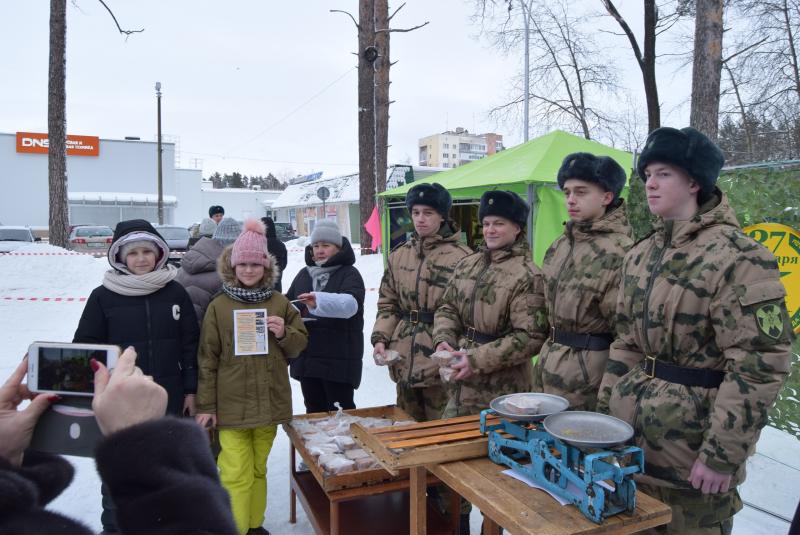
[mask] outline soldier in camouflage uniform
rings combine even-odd
[[[432,337],[433,316],[456,263],[473,251],[458,241],[459,230],[456,224],[448,219],[452,201],[449,193],[438,183],[415,185],[406,195],[406,203],[415,226],[415,231],[409,240],[391,252],[380,288],[377,317],[371,338],[375,354],[383,354],[386,349],[397,350],[403,359],[389,367],[390,376],[397,385],[397,404],[418,422],[440,418],[447,399],[437,367],[429,358],[433,351]]]
[[[573,410],[594,410],[599,386],[606,366],[609,347],[614,338],[614,323],[620,268],[624,255],[633,243],[631,227],[628,223],[623,202],[619,197],[627,176],[621,166],[609,156],[598,157],[588,153],[575,153],[567,156],[558,172],[557,181],[564,193],[570,220],[566,223],[564,233],[547,249],[542,268],[545,278],[545,300],[547,304],[550,334],[542,349],[534,371],[533,390],[565,397]]]
[[[488,407],[491,399],[505,394],[530,391],[532,378],[531,358],[539,351],[546,337],[546,311],[543,299],[543,276],[532,261],[524,230],[530,209],[518,195],[505,191],[488,191],[482,196],[479,211],[485,244],[479,251],[463,259],[458,265],[435,315],[433,341],[437,349],[455,352],[459,359],[452,367],[460,370],[454,378],[454,387],[448,387],[449,398],[444,417],[475,414]]]
[[[645,451],[646,473],[639,478],[640,489],[671,505],[673,512],[672,523],[654,533],[730,533],[734,513],[743,507],[736,486],[745,479],[745,460],[751,454],[789,370],[792,333],[784,301],[785,292],[773,254],[743,233],[724,194],[714,186],[724,159],[720,150],[704,135],[693,129],[660,128],[651,133],[636,168],[645,182],[650,211],[661,217],[654,234],[635,245],[624,259],[618,305],[617,338],[612,344],[597,407],[633,424],[636,443]]]

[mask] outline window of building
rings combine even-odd
[[[443,163],[442,167],[447,168],[451,167],[450,166],[450,164],[448,163]]]
[[[443,159],[447,159],[448,158],[448,154],[446,153],[445,153],[442,155]]]
[[[449,149],[449,144],[445,143],[443,144],[443,148],[448,149]]]

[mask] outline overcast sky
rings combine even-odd
[[[230,1],[190,0],[107,0],[124,29],[146,29],[127,38],[119,34],[108,13],[97,0],[69,0],[67,12],[67,133],[116,139],[134,135],[148,141],[156,138],[156,80],[162,83],[162,134],[178,137],[181,167],[202,167],[204,173],[240,171],[247,175],[323,172],[328,176],[357,170],[357,115],[356,28],[347,16],[328,12],[334,8],[348,10],[357,16],[357,0]],[[476,36],[479,29],[470,22],[473,0],[410,0],[393,21],[393,27],[410,27],[430,20],[430,25],[410,33],[391,34],[392,77],[389,163],[416,162],[418,138],[460,126],[476,132],[495,131],[504,135],[507,147],[522,141],[518,125],[493,123],[486,112],[504,99],[510,79],[520,69],[522,52],[504,58]],[[0,60],[0,132],[47,132],[48,0],[31,0],[5,4],[0,22],[0,41],[4,52]],[[640,2],[619,2],[634,28],[638,26]],[[610,41],[619,49],[620,63],[631,65],[631,54],[624,41]],[[631,69],[632,87],[639,88],[638,72]],[[680,109],[672,117],[685,120]]]

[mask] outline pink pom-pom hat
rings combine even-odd
[[[247,219],[244,223],[243,231],[236,240],[233,245],[231,257],[231,266],[233,267],[239,264],[261,264],[268,268],[270,263],[264,223],[257,219]]]

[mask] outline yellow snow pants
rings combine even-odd
[[[221,449],[217,462],[222,484],[229,494],[234,518],[239,534],[245,535],[250,528],[262,527],[265,517],[267,490],[266,474],[267,468],[267,459],[277,432],[277,425],[268,427],[248,429],[219,429],[219,438]]]

